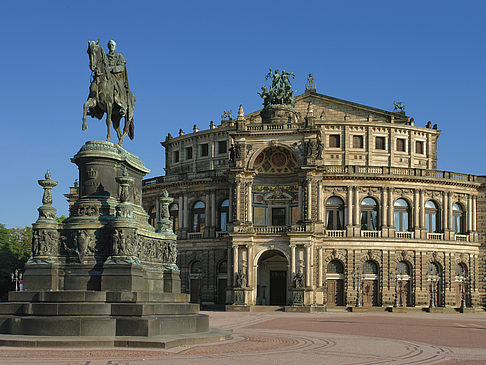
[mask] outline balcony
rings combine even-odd
[[[381,231],[372,231],[362,230],[361,233],[361,237],[366,238],[380,238],[381,236]]]
[[[327,237],[332,238],[340,238],[345,237],[346,233],[346,231],[344,230],[326,230],[325,233]]]
[[[414,234],[413,232],[405,231],[403,232],[395,232],[395,237],[401,239],[412,239],[414,238]]]
[[[442,233],[427,233],[427,239],[432,240],[443,240],[444,238],[444,234]]]
[[[202,239],[203,237],[203,232],[192,232],[188,233],[188,239]]]
[[[461,234],[455,234],[455,239],[456,241],[469,242],[469,235]]]

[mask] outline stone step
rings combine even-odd
[[[198,314],[194,315],[177,315],[142,317],[113,317],[79,316],[19,316],[13,317],[4,315],[0,316],[0,333],[15,335],[44,336],[92,336],[95,334],[98,336],[142,336],[142,337],[174,334],[206,332],[209,328],[209,317],[205,315]]]
[[[73,291],[26,291],[18,292],[12,291],[8,293],[9,302],[53,302],[57,303],[66,302],[99,302],[103,303],[107,302],[120,303],[126,302],[133,303],[140,302],[144,303],[148,302],[155,303],[185,303],[189,301],[189,295],[182,293],[154,293],[144,292],[122,291]]]
[[[111,306],[111,314],[114,316],[140,316],[163,315],[182,315],[197,314],[199,311],[199,304],[183,303],[160,303],[156,304],[148,303],[141,304],[137,303],[113,303]]]

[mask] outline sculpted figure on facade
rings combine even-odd
[[[261,87],[262,91],[258,93],[264,100],[263,104],[265,108],[271,105],[289,105],[293,107],[295,106],[295,100],[294,93],[291,89],[290,77],[294,78],[296,76],[291,72],[282,71],[281,74],[277,68],[273,73],[271,68],[266,76],[266,80],[270,79],[272,84],[270,91],[266,86]]]

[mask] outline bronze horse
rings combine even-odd
[[[87,52],[89,56],[90,62],[89,66],[92,72],[89,96],[84,106],[82,131],[87,129],[86,116],[96,117],[101,120],[106,112],[107,138],[109,142],[111,138],[111,122],[118,136],[120,147],[123,143],[123,140],[127,134],[133,140],[134,134],[133,107],[135,102],[135,98],[128,88],[128,81],[126,81],[126,91],[127,106],[123,116],[121,112],[122,108],[116,101],[115,95],[116,91],[115,82],[115,77],[110,71],[110,67],[107,56],[103,49],[100,45],[99,41],[89,41]],[[121,132],[120,123],[122,117],[126,118],[123,132]],[[124,76],[126,80],[126,71]],[[133,101],[130,104],[129,100]]]

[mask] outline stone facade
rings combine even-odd
[[[206,304],[335,306],[371,306],[460,307],[464,297],[466,306],[479,307],[484,305],[486,263],[484,252],[486,228],[486,180],[480,176],[437,170],[437,142],[440,132],[436,126],[419,127],[403,112],[390,112],[307,91],[296,98],[295,108],[266,109],[245,115],[241,106],[237,119],[226,119],[201,131],[195,126],[193,132],[173,137],[169,134],[164,142],[166,163],[166,176],[143,180],[143,205],[153,220],[158,214],[158,197],[165,188],[175,200],[170,210],[178,243],[182,290],[191,294],[191,301]]]

